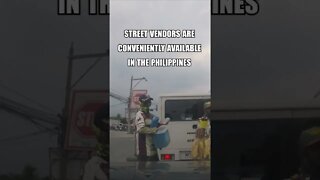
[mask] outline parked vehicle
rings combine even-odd
[[[197,119],[204,115],[204,102],[210,101],[211,97],[209,94],[203,95],[179,95],[166,95],[160,96],[159,113],[160,120],[170,118],[170,122],[167,126],[170,138],[170,142],[168,146],[164,148],[158,150],[158,155],[160,160],[192,160],[191,154],[192,142],[194,141],[196,128],[197,128]]]

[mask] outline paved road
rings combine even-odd
[[[125,132],[119,131],[111,131],[110,138],[110,163],[111,167],[110,174],[110,180],[146,180],[144,179],[152,180],[177,180],[181,179],[186,180],[191,180],[195,179],[204,180],[210,180],[210,162],[184,161],[170,161],[148,162],[128,162],[126,158],[134,157],[134,136]]]
[[[110,180],[158,180],[192,180],[196,179],[203,180],[210,180],[210,162],[206,162],[199,166],[199,162],[191,161],[169,161],[167,162],[146,162],[148,163],[137,162],[117,163],[111,164],[110,175]]]
[[[133,157],[134,155],[134,135],[132,134],[127,134],[126,132],[122,131],[110,131],[110,161],[111,163],[116,162],[127,162],[127,157]]]

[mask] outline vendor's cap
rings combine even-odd
[[[139,99],[140,102],[147,102],[153,100],[153,98],[152,98],[148,95],[143,94],[143,95],[140,96]]]
[[[313,127],[311,128],[306,130],[301,133],[300,138],[300,144],[301,148],[305,148],[320,142],[320,127]]]

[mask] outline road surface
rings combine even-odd
[[[167,180],[190,180],[198,179],[205,180],[210,180],[210,161],[198,162],[200,161],[169,161],[147,162],[127,161],[127,158],[134,158],[134,136],[125,132],[121,131],[110,131],[110,179],[113,180],[162,180],[166,179]]]

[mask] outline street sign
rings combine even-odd
[[[87,103],[89,104],[85,104],[77,113],[75,117],[76,118],[74,122],[75,123],[74,127],[79,131],[79,134],[84,136],[85,137],[91,137],[95,136],[92,126],[94,120],[95,114],[103,104],[104,103]]]
[[[139,97],[142,95],[147,94],[147,90],[132,90],[131,104],[130,108],[135,109],[139,108],[140,103],[139,102]]]
[[[95,134],[93,130],[93,125],[95,114],[103,105],[103,104],[107,103],[108,97],[107,92],[102,90],[77,90],[73,92],[71,107],[70,110],[70,116],[67,123],[67,130],[65,148],[68,149],[91,149],[95,147],[96,143]]]

